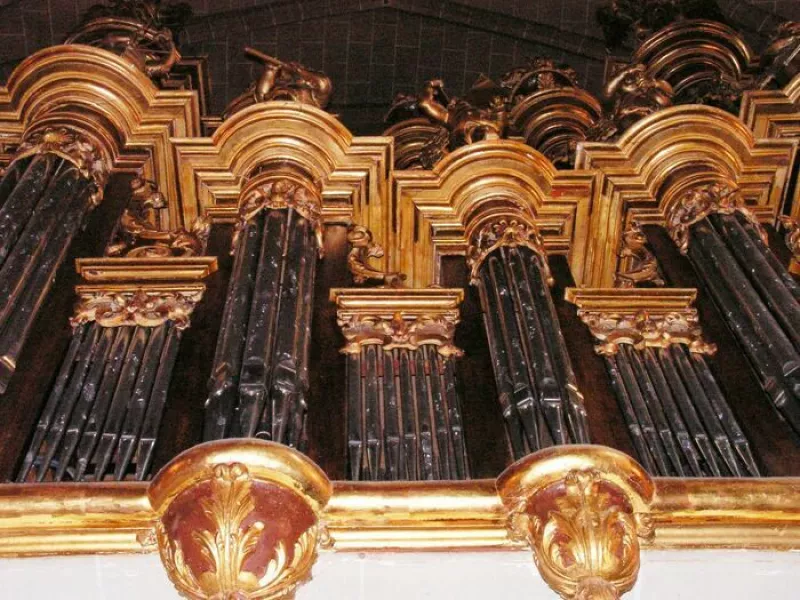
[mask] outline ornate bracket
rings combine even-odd
[[[157,515],[156,537],[161,558],[170,579],[182,596],[195,600],[238,598],[269,600],[293,598],[297,589],[310,578],[322,534],[320,516],[332,493],[332,485],[317,466],[298,452],[279,444],[254,440],[227,440],[198,445],[178,456],[157,475],[148,491],[151,503]]]
[[[757,218],[746,206],[745,199],[738,189],[725,184],[717,183],[713,183],[693,187],[687,190],[667,211],[667,230],[683,255],[688,251],[690,226],[715,213],[728,214],[741,213],[755,228],[766,245],[768,241],[767,235]]]
[[[100,325],[106,327],[132,326],[155,327],[167,321],[173,321],[177,328],[184,329],[190,325],[190,316],[196,305],[201,299],[205,289],[204,285],[192,285],[178,286],[174,285],[158,286],[150,286],[132,289],[128,286],[77,286],[76,291],[80,297],[70,324],[75,326],[94,320]]]
[[[651,540],[653,535],[649,512],[655,486],[640,465],[624,453],[598,446],[552,447],[528,456],[507,469],[497,480],[497,488],[508,512],[510,535],[529,543],[534,553],[534,560],[544,580],[563,598],[571,600],[615,600],[632,588],[637,579],[640,563],[640,538]]]
[[[168,230],[163,228],[161,215],[168,207],[167,199],[158,191],[156,183],[137,176],[131,183],[131,201],[120,218],[112,240],[105,250],[105,256],[124,256],[130,258],[157,258],[179,256],[188,257],[204,255],[212,222],[206,217],[197,217],[188,230],[183,228]]]
[[[359,353],[364,345],[381,345],[385,351],[397,348],[417,349],[423,345],[434,345],[442,356],[460,356],[463,352],[454,345],[455,328],[459,320],[459,306],[463,298],[463,290],[451,289],[331,289],[331,299],[337,303],[337,323],[342,329],[347,345],[342,349],[342,353]]]
[[[402,273],[381,271],[370,266],[368,262],[370,258],[380,258],[384,256],[384,251],[382,246],[374,242],[372,234],[367,228],[360,225],[353,225],[348,229],[347,240],[352,247],[348,255],[348,267],[353,276],[354,282],[361,285],[369,280],[376,280],[384,283],[390,287],[399,287],[407,277]]]
[[[633,221],[623,235],[622,242],[623,246],[620,255],[620,267],[616,276],[616,287],[627,288],[632,288],[644,282],[649,282],[656,286],[664,286],[665,282],[661,275],[656,257],[646,246],[646,236],[637,222]]]
[[[664,348],[672,344],[686,344],[690,351],[710,355],[716,353],[716,345],[707,341],[703,336],[697,312],[692,306],[696,296],[696,290],[664,288],[636,289],[632,288],[611,290],[586,288],[567,288],[566,299],[578,306],[578,314],[599,343],[595,349],[601,355],[617,354],[621,344],[630,344],[639,350],[648,347]]]
[[[529,248],[540,257],[545,279],[549,285],[553,285],[554,281],[550,271],[543,239],[534,223],[518,217],[503,217],[490,220],[483,224],[472,234],[467,252],[467,260],[471,270],[471,281],[474,285],[479,279],[479,271],[480,267],[487,257],[495,250],[504,246],[512,247],[523,246]]]
[[[239,217],[234,235],[232,247],[236,246],[240,234],[250,220],[263,209],[282,209],[291,208],[310,222],[316,233],[320,257],[323,251],[322,200],[320,188],[306,179],[292,174],[267,172],[256,176],[247,183],[240,196]]]
[[[98,206],[103,198],[103,191],[109,177],[112,164],[111,152],[103,143],[86,132],[68,125],[59,125],[48,124],[34,126],[26,132],[13,160],[17,160],[33,155],[50,153],[56,155],[73,164],[83,176],[94,182],[95,190],[91,197],[92,206]]]

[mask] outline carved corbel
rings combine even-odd
[[[156,476],[148,490],[151,504],[157,516],[156,535],[160,557],[170,579],[182,596],[195,600],[242,598],[262,600],[292,599],[299,587],[310,579],[319,544],[325,537],[320,517],[332,493],[332,485],[320,468],[298,452],[280,444],[252,439],[236,439],[201,444],[179,455]]]
[[[744,197],[738,189],[730,185],[715,182],[708,184],[695,186],[688,189],[668,208],[666,218],[666,227],[671,237],[683,254],[687,253],[689,245],[689,234],[691,226],[712,214],[731,214],[738,213],[744,216],[754,227],[765,244],[769,244],[767,234],[754,213],[747,208]]]
[[[239,215],[233,239],[232,248],[235,248],[241,233],[249,222],[262,210],[291,208],[308,220],[315,232],[321,257],[323,252],[322,198],[319,186],[305,178],[290,172],[277,171],[259,174],[252,178],[244,188],[240,196]]]
[[[348,229],[347,240],[351,247],[348,257],[348,267],[356,284],[363,284],[370,280],[381,282],[390,287],[399,287],[406,278],[403,273],[395,272],[384,272],[369,265],[369,258],[380,258],[384,256],[384,251],[382,246],[374,242],[372,234],[367,228],[360,225],[353,225]]]
[[[471,272],[471,280],[474,285],[479,279],[479,269],[488,256],[495,250],[503,246],[512,247],[527,247],[540,257],[545,279],[549,285],[553,285],[554,280],[550,271],[543,239],[535,223],[520,216],[503,216],[487,220],[475,229],[469,237],[470,242],[467,252],[467,259]]]
[[[533,551],[536,565],[545,582],[563,598],[570,600],[616,600],[635,585],[640,565],[640,540],[651,540],[654,533],[649,512],[654,493],[653,482],[639,464],[623,453],[605,447],[576,445],[549,448],[528,456],[508,468],[497,480],[498,491],[508,512],[508,527],[512,538],[527,541]]]

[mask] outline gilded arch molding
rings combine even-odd
[[[633,220],[641,224],[664,224],[669,210],[690,187],[718,182],[739,189],[749,208],[761,222],[773,222],[783,206],[790,169],[795,152],[794,141],[778,139],[759,139],[737,118],[719,109],[697,105],[687,105],[669,108],[649,116],[632,127],[616,143],[584,143],[579,146],[575,168],[596,172],[590,229],[592,233],[581,269],[575,269],[575,276],[580,285],[595,287],[612,287],[623,233]]]

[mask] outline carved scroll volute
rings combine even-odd
[[[323,529],[319,521],[320,515],[332,492],[331,483],[316,465],[299,453],[283,445],[257,440],[236,439],[201,444],[179,455],[158,474],[149,489],[150,500],[157,514],[156,537],[161,558],[170,579],[182,596],[194,600],[226,600],[240,598],[266,600],[293,598],[298,587],[310,579]]]
[[[649,505],[654,493],[653,483],[640,465],[627,455],[603,446],[575,446],[553,447],[528,456],[507,469],[497,480],[498,491],[509,513],[509,527],[512,537],[528,541],[532,549],[536,565],[545,582],[563,598],[571,600],[616,600],[635,585],[640,565],[640,538],[650,539],[654,533],[649,516]]]

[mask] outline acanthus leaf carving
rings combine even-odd
[[[666,228],[682,254],[686,254],[688,250],[690,229],[692,225],[715,213],[730,215],[736,213],[740,214],[752,224],[765,244],[769,243],[767,233],[758,221],[757,217],[747,208],[744,197],[738,189],[728,185],[719,183],[712,183],[693,187],[689,189],[668,209],[666,217]]]
[[[464,352],[454,345],[453,341],[458,320],[457,312],[450,314],[428,315],[418,315],[411,319],[406,319],[398,312],[390,319],[376,315],[352,314],[338,317],[338,322],[348,343],[340,352],[348,354],[359,353],[363,346],[373,344],[381,345],[387,351],[397,348],[416,350],[425,345],[434,345],[439,353],[444,356],[461,356]]]
[[[94,190],[90,198],[92,206],[98,206],[103,198],[103,191],[110,175],[112,164],[111,158],[100,144],[82,132],[68,126],[49,126],[34,128],[26,132],[21,143],[16,150],[14,160],[18,160],[33,155],[50,153],[60,157],[74,165],[83,176],[92,181]]]
[[[191,313],[202,297],[202,289],[182,290],[178,291],[141,289],[134,291],[97,290],[83,291],[79,289],[80,298],[74,314],[70,321],[73,327],[93,320],[103,327],[135,326],[154,327],[171,320],[177,329],[184,329],[189,326]]]
[[[545,279],[548,285],[553,285],[554,280],[550,271],[543,239],[535,224],[518,218],[508,217],[491,220],[482,225],[471,237],[467,253],[467,260],[471,270],[471,281],[475,284],[479,279],[479,269],[488,256],[495,250],[501,247],[526,247],[530,249],[539,257]]]

